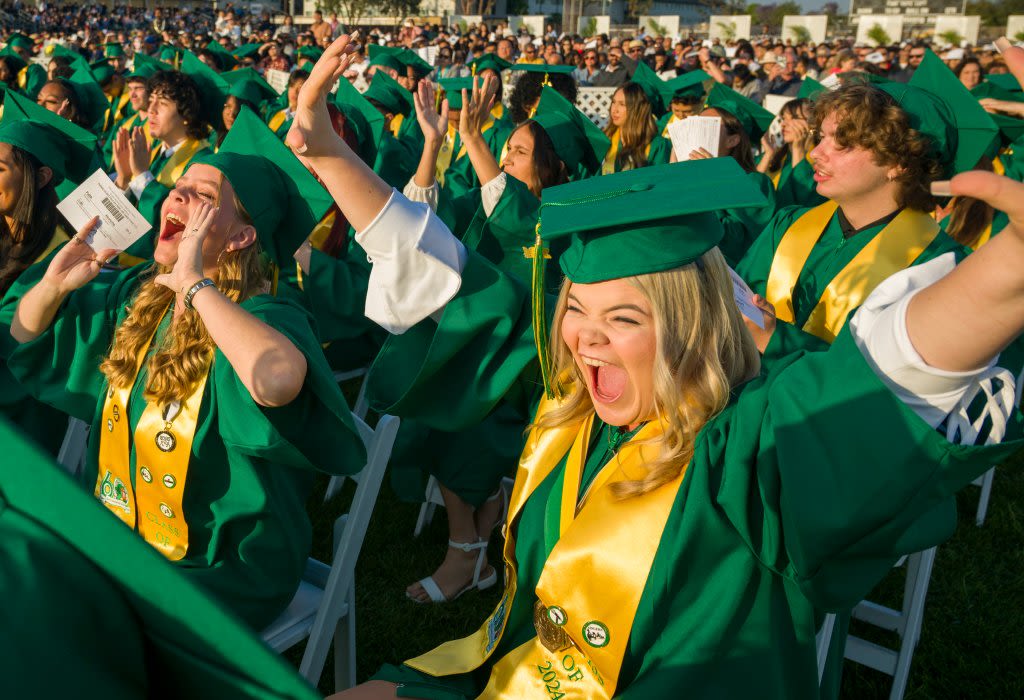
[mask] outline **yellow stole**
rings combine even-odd
[[[611,145],[602,164],[602,175],[614,174],[615,170],[615,162],[620,143],[620,131],[617,129],[611,138]]]
[[[929,214],[905,208],[867,244],[829,283],[802,329],[830,343],[842,328],[849,313],[860,305],[879,284],[894,273],[909,267],[939,233],[939,226]],[[834,202],[829,201],[808,211],[793,223],[784,235],[772,262],[766,287],[766,299],[775,306],[777,318],[788,323],[795,323],[792,294],[802,270],[812,250],[838,208]]]
[[[182,175],[196,153],[210,145],[207,140],[187,139],[164,164],[159,173],[154,173],[155,180],[166,187],[173,188],[176,182]],[[151,153],[151,164],[155,162],[162,150],[162,145],[158,143]]]
[[[395,138],[399,138],[398,134],[405,117],[401,114],[397,114],[393,116],[393,117],[389,125],[390,130]]]
[[[70,236],[61,224],[58,224],[55,229],[50,241],[45,249],[36,260],[37,263],[44,259],[58,247],[70,239]]]
[[[130,465],[129,411],[128,406],[134,380],[125,387],[108,389],[103,408],[100,431],[99,464],[94,494],[104,505],[128,526],[138,531],[146,541],[171,561],[181,560],[188,550],[188,527],[182,505],[189,463],[199,410],[208,376],[208,371],[176,415],[165,415],[158,405],[149,401],[131,438],[134,442],[136,453],[136,480],[133,486]],[[152,342],[152,336],[137,356],[136,378]]]
[[[449,125],[444,141],[438,153],[435,169],[435,178],[442,187],[445,182],[445,174],[450,167],[453,160],[458,158],[453,158],[455,145],[458,134],[456,129]],[[464,151],[464,146],[460,150]]]
[[[287,113],[287,109],[283,109],[273,115],[268,122],[268,126],[270,130],[276,133],[286,120]]]
[[[993,172],[998,175],[1005,176],[1005,167],[1001,160],[997,157],[993,159]]]
[[[645,426],[599,471],[579,506],[576,499],[593,424],[593,414],[581,422],[550,429],[533,429],[524,448],[510,502],[509,523],[521,512],[528,498],[567,454],[559,522],[560,537],[545,564],[535,591],[548,619],[566,634],[570,645],[562,651],[550,651],[536,637],[509,652],[493,666],[488,684],[479,698],[511,700],[564,698],[594,700],[614,697],[636,612],[662,535],[685,472],[663,486],[641,496],[618,500],[609,485],[617,481],[643,478],[647,464],[658,457],[658,447],[647,443],[660,437],[664,428],[657,420]],[[484,663],[500,641],[517,588],[515,541],[510,527],[505,542],[506,589],[495,611],[474,635],[446,643],[405,664],[434,676],[470,672]],[[544,398],[538,410],[538,420],[557,405],[557,401]],[[595,582],[594,572],[600,572],[600,584],[580,582]]]
[[[317,250],[322,251],[333,227],[336,216],[336,211],[332,208],[318,223],[314,228],[309,238],[311,246]],[[303,273],[300,265],[296,262],[297,283],[300,289],[304,289]]]
[[[769,174],[771,180],[775,189],[779,188],[778,187],[782,172],[782,168]]]
[[[670,138],[668,130],[668,126],[675,122],[675,121],[679,121],[679,118],[672,114],[669,119],[666,123],[661,135],[665,138]]]

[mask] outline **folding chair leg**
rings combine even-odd
[[[827,660],[836,619],[835,613],[829,613],[825,617],[822,627],[816,637],[818,676],[819,684],[821,683]]]
[[[438,483],[436,478],[432,474],[428,480],[425,490],[424,501],[421,505],[416,525],[415,526],[413,536],[418,537],[425,526],[431,523],[436,509],[437,502],[440,498],[440,492]]]
[[[912,660],[920,635],[923,618],[923,613],[936,553],[936,547],[910,556],[907,565],[907,580],[905,585],[903,621],[899,651],[889,700],[902,700],[905,692]]]
[[[985,521],[993,484],[995,469],[994,467],[985,473],[981,479],[981,492],[976,517],[976,525],[981,526]]]
[[[346,477],[344,476],[335,475],[331,477],[327,487],[323,502],[326,503],[339,493],[344,485]]]
[[[334,658],[335,692],[340,692],[356,685],[356,630],[354,586],[349,588],[348,599],[348,613],[338,621],[334,639]]]

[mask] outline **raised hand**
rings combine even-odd
[[[434,106],[436,97],[434,86],[429,80],[420,80],[417,92],[413,96],[417,119],[426,141],[432,141],[438,143],[442,142],[447,132],[449,105],[447,99],[443,100],[440,114],[438,114]]]
[[[150,150],[149,145],[142,127],[134,127],[131,132],[129,153],[130,155],[130,166],[132,178],[148,170],[150,165]]]
[[[343,142],[333,128],[327,108],[327,97],[335,83],[342,77],[352,62],[354,46],[350,46],[350,35],[342,35],[329,46],[314,66],[309,77],[299,91],[293,123],[284,141],[299,155],[309,158],[336,155]]]
[[[182,232],[178,247],[177,256],[173,269],[168,273],[161,274],[155,277],[154,281],[177,292],[180,298],[197,282],[205,277],[203,262],[203,245],[220,208],[213,207],[210,203],[203,201],[192,212],[186,229]]]
[[[127,129],[120,128],[115,135],[113,145],[113,155],[114,165],[117,177],[115,184],[122,190],[127,188],[128,184],[132,177],[130,145],[130,137]]]
[[[474,77],[471,94],[466,90],[462,90],[463,107],[460,113],[459,132],[463,141],[468,141],[481,135],[484,126],[490,118],[490,112],[493,105],[497,89],[497,81],[489,75],[482,80],[478,77]]]
[[[94,251],[86,241],[88,237],[96,228],[100,218],[93,216],[76,234],[52,259],[42,279],[62,297],[88,283],[97,276],[105,262],[119,252],[110,248],[98,252]]]

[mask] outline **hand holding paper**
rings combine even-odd
[[[689,160],[691,152],[703,150],[707,153],[704,157],[718,157],[721,123],[721,117],[711,117],[694,116],[674,122],[668,126],[669,135],[673,145],[673,151],[678,162]]]
[[[144,235],[152,227],[102,170],[98,170],[56,206],[74,229],[90,231],[82,238],[96,253],[108,250],[115,252],[125,250]],[[90,230],[85,226],[94,218],[98,218],[99,225]]]

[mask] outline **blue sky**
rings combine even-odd
[[[805,12],[809,10],[817,10],[830,0],[796,0],[799,5],[804,8]],[[849,0],[835,0],[838,2],[841,14],[844,14],[848,12],[850,5]],[[772,4],[773,0],[769,0],[766,2],[763,0],[763,4]]]

